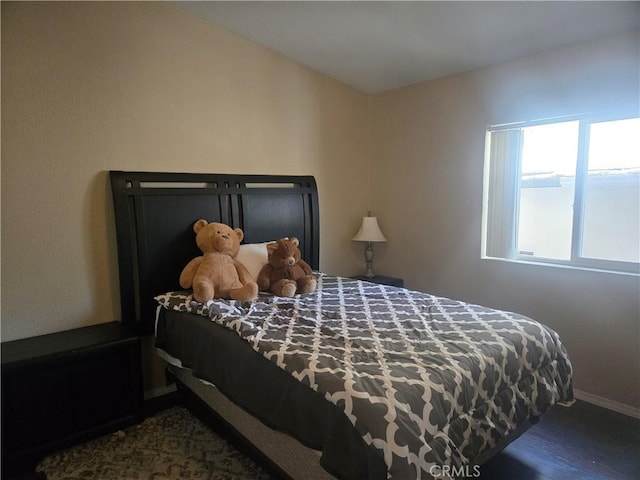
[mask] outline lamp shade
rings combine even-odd
[[[385,242],[386,240],[379,227],[377,221],[376,217],[366,216],[362,218],[362,223],[360,229],[352,239],[352,240],[356,241],[377,242]]]

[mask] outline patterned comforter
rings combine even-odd
[[[164,308],[201,314],[236,332],[258,352],[342,409],[364,441],[383,456],[389,479],[447,478],[446,472],[458,472],[533,416],[541,415],[555,403],[572,401],[571,363],[556,332],[524,316],[403,289],[320,274],[316,293],[289,298],[262,296],[252,303],[216,300],[205,305],[194,302],[188,292],[171,292],[156,298]]]

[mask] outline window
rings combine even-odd
[[[490,127],[487,133],[487,152],[485,162],[485,183],[483,213],[483,256],[489,257],[639,273],[640,260],[640,119],[636,113],[630,114],[581,116]]]

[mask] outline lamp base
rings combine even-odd
[[[373,264],[374,254],[373,243],[368,241],[365,250],[365,254],[366,270],[364,274],[366,277],[371,278],[375,276],[373,269]]]

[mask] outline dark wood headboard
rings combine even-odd
[[[163,173],[110,171],[110,177],[115,213],[118,254],[122,322],[134,327],[140,333],[152,333],[155,319],[156,304],[152,297],[167,291],[180,289],[178,281],[181,270],[193,258],[201,254],[195,243],[195,235],[192,229],[193,223],[200,218],[241,228],[245,235],[243,243],[258,243],[292,235],[299,239],[303,258],[315,269],[319,269],[319,220],[317,187],[313,176],[241,175],[182,173]]]

